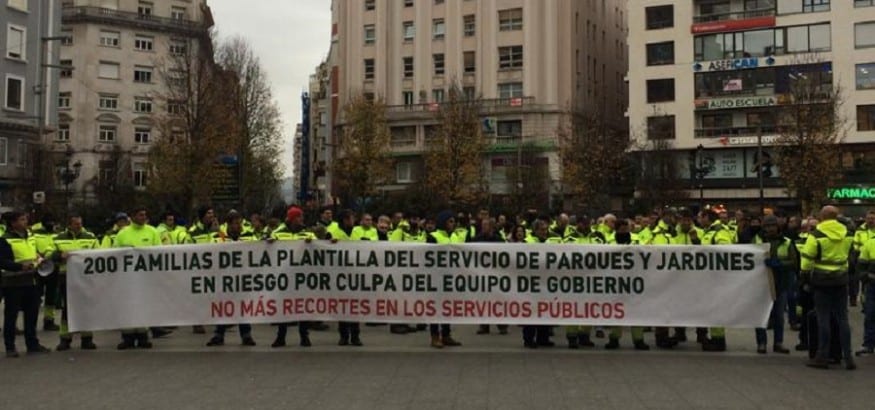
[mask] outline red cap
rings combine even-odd
[[[300,217],[303,215],[303,212],[299,207],[295,206],[291,206],[287,211],[287,221],[291,221]]]

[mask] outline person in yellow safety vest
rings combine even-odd
[[[857,262],[858,266],[857,271],[865,285],[864,310],[864,324],[862,348],[854,353],[857,356],[867,356],[875,354],[875,237],[866,240],[863,244]],[[866,226],[875,226],[875,224],[870,225],[868,219],[870,214],[867,214]]]
[[[553,224],[550,228],[550,235],[560,237],[564,241],[572,233],[573,229],[569,224],[570,222],[570,217],[565,213],[560,213],[556,218]]]
[[[795,351],[809,351],[809,343],[816,343],[816,341],[808,341],[808,320],[806,320],[810,312],[814,310],[814,305],[813,296],[809,289],[802,285],[800,275],[797,275],[797,301],[799,308],[800,325],[798,334],[799,342],[795,347]],[[800,232],[795,243],[797,250],[801,252],[808,237],[820,221],[814,218],[804,218],[800,225]],[[801,255],[799,263],[801,267]]]
[[[374,225],[372,216],[366,213],[362,215],[360,225],[354,228],[351,236],[351,240],[373,240],[375,241],[379,239],[377,230]]]
[[[117,235],[122,229],[130,224],[129,216],[123,212],[115,214],[114,220],[115,222],[112,228],[102,236],[100,248],[107,249],[116,247],[116,241]]]
[[[675,214],[673,209],[665,209],[661,217],[656,221],[655,226],[652,230],[652,237],[647,245],[665,246],[671,245],[676,234],[674,227],[675,223]],[[669,327],[654,327],[654,333],[655,341],[658,348],[665,349],[673,349],[679,342],[675,339],[669,336]]]
[[[407,225],[408,223],[403,212],[393,212],[391,219],[390,230],[394,232],[403,225]]]
[[[456,219],[456,227],[453,233],[456,235],[459,242],[468,242],[476,236],[476,228],[472,226],[468,214],[462,212],[458,212]]]
[[[338,235],[332,234],[332,242],[335,243],[339,241],[366,240],[371,240],[369,236],[365,236],[358,239],[354,239],[356,230],[355,223],[355,212],[348,210],[342,212],[341,218],[341,225],[332,231]],[[356,322],[340,321],[338,324],[339,346],[363,346],[360,336],[360,324]],[[380,217],[381,221],[379,222],[383,229],[388,229],[388,217]]]
[[[612,214],[607,214],[602,217],[602,222],[598,225],[596,229],[603,234],[607,243],[611,243],[615,242],[614,236],[615,234],[615,228],[617,220],[616,216]]]
[[[252,231],[244,228],[242,215],[234,211],[230,211],[226,217],[227,231],[221,231],[213,233],[212,239],[214,244],[222,244],[236,242],[248,242],[260,240]],[[211,339],[207,342],[206,346],[211,347],[224,345],[224,336],[227,330],[232,325],[217,325],[214,330],[214,334]],[[249,324],[239,324],[238,327],[242,346],[255,346],[256,343],[251,333],[253,327]]]
[[[260,240],[265,238],[267,235],[267,229],[265,223],[264,218],[261,214],[257,213],[250,214],[250,219],[251,231],[254,237]]]
[[[554,342],[550,341],[550,325],[524,325],[522,328],[524,347],[531,349],[542,347],[551,347],[556,346]],[[563,243],[563,237],[550,234],[549,222],[539,219],[532,224],[532,236],[526,240],[526,243],[533,244],[559,244]]]
[[[616,221],[615,245],[636,245],[640,244],[634,240],[630,231],[633,221],[624,219]],[[644,327],[632,326],[630,330],[632,337],[634,348],[637,350],[649,350],[650,346],[644,342]],[[606,350],[614,350],[620,347],[619,341],[620,341],[624,327],[615,326],[610,329],[609,342],[604,346]]]
[[[851,260],[856,260],[861,251],[862,245],[870,239],[875,237],[875,211],[871,210],[867,212],[864,223],[858,227],[854,234],[854,239],[853,254]],[[863,273],[859,273],[850,279],[851,281],[849,290],[850,306],[857,306],[860,293],[860,280],[865,278]],[[863,301],[865,304],[865,297]]]
[[[637,232],[633,232],[633,239],[637,240],[637,243],[644,245],[649,245],[652,239],[653,235],[653,231],[656,227],[659,221],[659,217],[658,214],[653,214],[649,216],[644,216],[642,219],[642,224],[640,228]]]
[[[213,237],[216,233],[221,231],[218,227],[214,209],[210,206],[204,205],[199,207],[196,211],[198,219],[187,231],[187,237],[184,243],[205,244],[209,244],[214,242]],[[201,325],[196,325],[192,327],[193,334],[206,334],[205,327]]]
[[[700,217],[703,226],[707,227],[702,243],[707,246],[716,245],[730,245],[734,243],[735,233],[728,228],[718,217],[718,214],[712,209],[702,211]],[[721,327],[713,327],[709,329],[710,334],[710,338],[706,339],[702,345],[703,351],[711,352],[726,351],[725,328]]]
[[[388,216],[384,215],[379,215],[376,226],[378,234],[378,241],[388,241],[390,237],[391,231],[391,220]]]
[[[304,241],[309,243],[317,239],[313,233],[305,229],[304,222],[304,214],[302,209],[296,206],[290,206],[286,213],[286,221],[270,234],[269,241]],[[289,323],[280,323],[277,327],[276,338],[270,347],[277,348],[286,346],[286,336]],[[301,347],[310,347],[311,343],[309,336],[309,328],[310,322],[304,321],[300,321],[298,327]]]
[[[15,358],[19,357],[15,344],[16,334],[16,323],[19,310],[24,312],[24,335],[28,353],[48,353],[49,349],[41,345],[37,336],[37,325],[41,295],[40,289],[37,285],[37,277],[36,270],[40,261],[33,238],[28,235],[28,217],[26,213],[14,211],[4,214],[4,222],[7,226],[7,230],[0,240],[0,286],[3,290],[5,301],[4,308],[3,335],[7,358]]]
[[[820,210],[820,222],[808,237],[800,252],[801,260],[801,282],[812,290],[818,326],[817,355],[806,364],[810,367],[825,369],[829,367],[830,338],[838,336],[842,353],[845,359],[846,369],[851,370],[857,369],[850,351],[851,333],[848,321],[847,291],[848,269],[848,257],[852,243],[846,240],[848,228],[837,220],[839,214],[838,207],[826,206]],[[839,335],[833,335],[831,329],[831,320],[838,322]]]
[[[130,225],[126,226],[119,231],[115,239],[115,248],[138,247],[149,247],[162,245],[160,236],[155,228],[148,224],[148,213],[144,207],[139,207],[134,210]],[[122,329],[122,342],[117,346],[118,350],[127,350],[136,347],[148,349],[152,347],[146,328]]]
[[[54,238],[54,246],[55,250],[52,254],[52,258],[58,268],[59,277],[58,284],[58,289],[60,297],[58,306],[63,310],[59,335],[60,339],[56,351],[65,351],[70,349],[74,336],[68,332],[68,313],[66,296],[67,272],[67,262],[70,252],[82,250],[99,249],[97,237],[84,229],[82,217],[73,215],[68,218],[67,229]],[[93,334],[89,332],[80,333],[82,350],[93,350],[97,347],[93,341]]]
[[[592,220],[588,215],[582,214],[575,217],[576,226],[572,235],[564,239],[564,243],[584,245],[601,245],[608,244],[602,232],[592,229]],[[565,327],[567,344],[569,349],[577,349],[581,347],[594,347],[595,345],[591,340],[591,326],[570,325]]]
[[[163,222],[156,228],[158,231],[162,239],[162,244],[167,245],[172,245],[183,244],[187,242],[187,232],[186,228],[177,224],[177,215],[173,212],[166,212],[163,218]]]
[[[319,219],[316,223],[317,226],[325,226],[326,232],[330,232],[338,226],[338,223],[333,220],[334,216],[332,207],[328,206],[321,207]]]
[[[693,214],[687,209],[681,209],[678,213],[678,222],[675,229],[675,234],[672,238],[670,244],[673,245],[685,245],[689,246],[696,245],[701,245],[701,239],[703,236],[702,230],[693,223]],[[672,339],[679,343],[688,341],[685,327],[675,327]],[[697,330],[697,339],[699,343],[703,343],[706,339],[707,331],[704,327]]]
[[[61,329],[55,324],[55,312],[58,301],[58,273],[57,270],[47,277],[39,277],[37,286],[41,287],[44,293],[43,312],[43,331],[57,331]],[[55,225],[56,227],[55,219],[52,215],[47,213],[42,218],[41,222],[32,226],[30,234],[34,241],[38,254],[44,258],[48,258],[54,250]]]
[[[496,219],[489,217],[487,212],[487,216],[483,219],[479,221],[479,227],[477,236],[473,238],[470,242],[475,243],[504,243],[506,242],[498,233],[496,229]],[[490,324],[480,324],[476,333],[476,334],[481,335],[490,334]],[[498,333],[504,335],[508,334],[508,325],[505,324],[497,325]]]
[[[464,240],[455,235],[456,223],[453,212],[447,210],[439,213],[436,220],[436,229],[428,235],[426,242],[432,244],[445,245],[464,242]],[[438,348],[459,346],[462,344],[451,337],[451,326],[448,324],[430,324],[431,347]]]
[[[754,243],[764,243],[769,244],[769,256],[766,261],[766,266],[772,270],[774,280],[775,298],[769,320],[774,334],[773,353],[789,354],[791,352],[783,346],[784,322],[787,292],[792,284],[792,279],[798,268],[799,256],[793,241],[783,235],[778,223],[778,218],[773,215],[763,217],[761,223],[762,230],[761,234],[755,237]],[[767,351],[767,332],[765,328],[757,328],[755,332],[758,353],[764,355]]]

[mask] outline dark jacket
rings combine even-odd
[[[473,238],[472,238],[470,242],[493,243],[497,242],[501,243],[506,242],[502,238],[498,233],[494,232],[490,235],[485,235],[481,232]]]

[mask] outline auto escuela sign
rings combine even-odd
[[[359,241],[331,243],[326,241],[260,242],[188,245],[72,252],[68,267],[69,327],[75,331],[200,324],[270,323],[309,320],[409,323],[587,325],[626,326],[765,327],[772,304],[772,288],[764,245],[694,246],[600,246],[529,244],[474,244],[440,245]]]
[[[695,108],[698,110],[712,110],[723,109],[742,108],[761,107],[776,106],[778,101],[776,97],[772,96],[756,96],[754,97],[717,98],[715,99],[701,99],[695,101]]]

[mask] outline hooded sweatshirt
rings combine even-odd
[[[805,243],[800,251],[802,271],[810,271],[817,270],[829,272],[848,272],[848,258],[852,243],[846,240],[847,228],[837,220],[831,219],[818,224],[815,231],[808,236]]]

